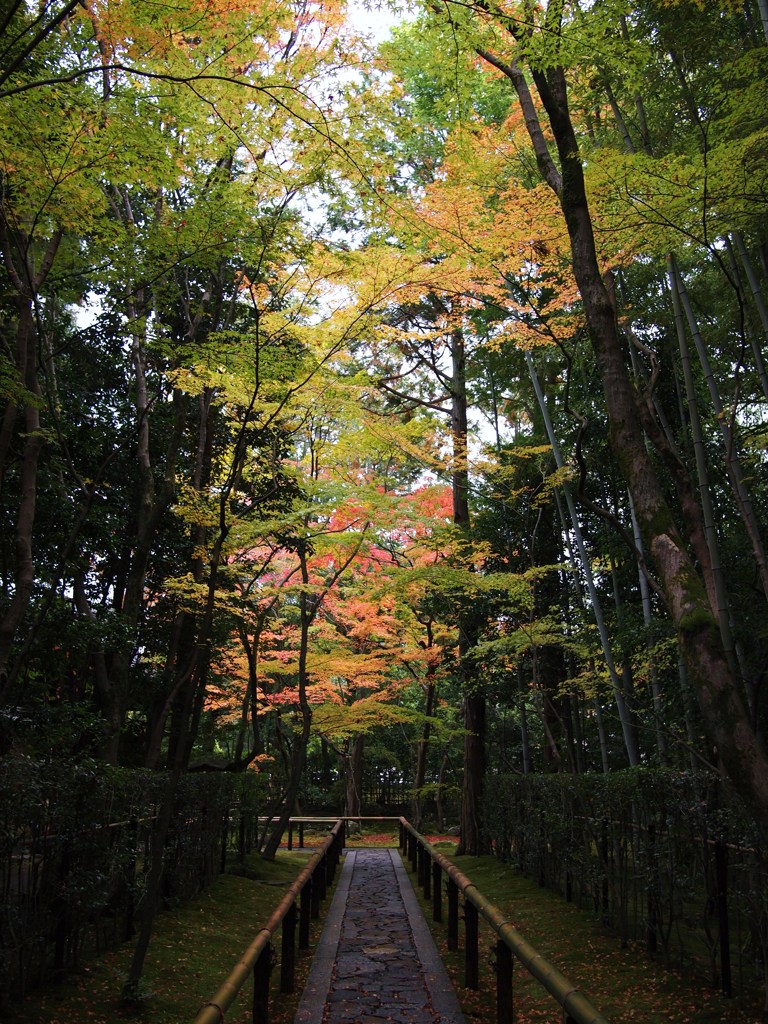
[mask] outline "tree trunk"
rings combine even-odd
[[[489,847],[482,824],[484,782],[486,767],[486,700],[484,686],[469,663],[469,656],[477,641],[476,612],[472,609],[462,609],[459,614],[459,670],[463,689],[464,747],[464,771],[461,802],[460,835],[457,853],[477,856],[487,852]],[[470,528],[469,483],[467,456],[468,425],[466,379],[466,357],[463,332],[458,329],[452,332],[451,343],[452,372],[451,389],[451,430],[453,453],[452,486],[454,523],[465,531],[468,537]]]
[[[735,502],[750,540],[754,557],[759,570],[764,594],[768,599],[768,563],[753,505],[738,455],[735,425],[732,414],[726,414],[703,341],[683,282],[675,261],[671,256],[670,263],[673,291],[684,310],[709,390],[714,414],[723,438],[725,464]]]
[[[15,587],[12,600],[0,623],[0,697],[4,690],[13,643],[24,619],[30,602],[34,581],[33,534],[36,505],[38,463],[42,445],[39,405],[33,400],[24,402],[24,437],[21,464],[19,500],[15,534]],[[19,376],[27,392],[34,396],[40,395],[37,373],[33,301],[31,296],[20,296],[17,332],[17,353]]]
[[[440,769],[438,776],[436,792],[436,823],[438,832],[443,833],[445,826],[444,795],[444,786],[445,774],[448,763],[448,756],[446,752],[443,757]]]
[[[137,325],[133,338],[132,355],[134,375],[134,407],[137,429],[136,455],[138,468],[138,491],[136,513],[136,531],[119,616],[128,639],[115,651],[111,662],[109,704],[106,714],[106,733],[100,754],[107,763],[118,764],[120,743],[128,699],[131,666],[135,655],[135,635],[142,611],[147,574],[154,542],[163,517],[169,507],[175,492],[176,480],[176,462],[186,420],[187,400],[180,392],[175,391],[173,396],[174,424],[163,460],[163,480],[160,489],[156,488],[150,443],[151,403],[147,388],[145,339]],[[131,322],[140,325],[145,311],[142,292],[128,303]]]
[[[606,399],[610,442],[632,494],[641,533],[654,561],[707,730],[734,787],[763,818],[768,817],[768,759],[751,726],[725,657],[717,625],[702,581],[692,563],[645,448],[645,444],[612,303],[599,269],[578,145],[568,110],[565,77],[562,68],[534,71],[534,79],[548,115],[560,159],[562,186],[559,198],[570,239],[574,274],[583,300]]]
[[[345,800],[345,815],[352,817],[359,817],[362,813],[362,781],[364,744],[365,738],[363,734],[357,734],[351,742],[351,748],[348,753],[345,764],[346,777]]]
[[[288,782],[280,815],[274,826],[262,853],[263,860],[273,861],[291,816],[294,812],[298,797],[306,761],[306,753],[309,742],[312,716],[312,709],[307,696],[308,677],[307,662],[309,643],[309,630],[317,609],[317,605],[311,606],[309,596],[305,588],[300,593],[300,643],[298,667],[298,703],[299,727],[293,741]],[[301,565],[301,576],[304,587],[308,587],[309,581],[306,546],[300,542],[298,546],[298,553]]]
[[[152,832],[152,845],[146,882],[137,907],[138,933],[130,964],[121,993],[121,1001],[129,1007],[141,1005],[141,980],[158,907],[164,868],[165,845],[173,816],[174,796],[181,774],[181,766],[177,764],[169,775],[164,793],[158,807],[157,816]]]
[[[486,729],[486,703],[483,696],[466,689],[467,685],[465,680],[464,713],[464,775],[462,789],[459,841],[456,854],[478,856],[488,851],[489,846],[482,823],[484,781],[486,769],[485,733]]]
[[[695,385],[685,331],[680,293],[680,281],[674,261],[670,258],[668,266],[672,301],[686,395],[691,442],[693,447],[705,535],[710,558],[709,564],[702,565],[705,584],[713,612],[718,620],[725,654],[733,672],[735,667],[734,645],[730,625],[730,613],[720,553],[710,487],[704,438],[697,402]]]
[[[522,681],[519,685],[521,692],[518,706],[520,718],[522,768],[523,775],[529,775],[531,771],[531,765],[530,744],[526,704],[525,703],[525,696],[522,692]],[[521,678],[521,672],[519,669],[517,677]]]
[[[633,497],[640,530],[655,563],[712,741],[722,756],[734,786],[764,815],[768,810],[768,761],[749,723],[728,666],[704,586],[693,565],[647,453],[640,424],[647,421],[634,399],[613,304],[598,264],[578,144],[569,112],[564,68],[557,66],[532,69],[533,80],[546,112],[559,159],[556,167],[519,65],[478,49],[479,54],[508,77],[517,93],[541,175],[558,197],[570,239],[573,271],[583,301],[606,399],[610,441]],[[709,561],[700,526],[700,516],[688,487],[680,486],[682,509],[689,526],[689,539],[702,565]],[[556,40],[563,7],[556,5],[547,10],[547,28]],[[514,36],[517,27],[508,26]]]
[[[664,727],[662,695],[654,647],[652,606],[648,581],[642,567],[638,566],[638,579],[643,611],[643,621],[647,635],[646,646],[648,656],[653,714],[659,763],[664,766],[668,764],[669,758],[667,738]],[[642,554],[642,542],[631,496],[629,494],[629,501],[634,540],[637,551]]]
[[[413,824],[416,829],[420,830],[423,818],[424,804],[424,789],[426,777],[426,768],[431,730],[431,717],[434,709],[435,689],[434,681],[428,681],[426,686],[425,705],[425,718],[421,738],[418,744],[416,770],[414,780],[413,815]]]
[[[436,693],[435,676],[436,666],[431,660],[427,667],[424,685],[425,704],[424,709],[425,718],[422,731],[422,736],[418,744],[416,769],[414,778],[413,817],[413,824],[416,829],[420,831],[423,815],[424,798],[423,789],[425,785],[427,758]],[[427,633],[426,650],[431,650],[433,646],[433,640],[432,621],[427,621]]]
[[[21,400],[9,399],[0,429],[0,486],[4,480],[5,462],[20,410],[24,419],[18,507],[15,534],[15,551],[14,592],[10,605],[0,621],[0,704],[6,697],[9,664],[14,642],[27,613],[34,585],[34,564],[33,543],[37,496],[38,464],[43,445],[40,410],[41,389],[39,381],[35,321],[35,305],[38,294],[50,271],[59,248],[63,233],[56,231],[47,244],[39,269],[35,267],[33,241],[22,231],[10,231],[4,215],[0,213],[0,245],[7,275],[16,293],[18,312],[16,335],[16,383],[20,395],[32,396]]]
[[[733,231],[733,239],[736,244],[758,314],[761,323],[764,340],[768,342],[768,308],[763,297],[759,280],[753,266],[745,243],[742,234],[738,231]],[[754,331],[749,330],[749,336],[756,369],[764,396],[768,399],[768,377],[759,340],[755,336]],[[734,255],[735,277],[739,278],[738,271]],[[733,253],[730,245],[729,252]]]
[[[563,482],[561,490],[565,497],[578,554],[578,560],[587,582],[591,605],[591,613],[595,620],[612,687],[629,765],[633,767],[640,763],[636,732],[621,680],[617,672],[610,639],[604,618],[601,603],[575,503],[568,482]],[[558,468],[562,468],[564,463],[546,402],[530,352],[526,352],[525,357],[547,433]],[[570,554],[572,563],[577,568],[575,555],[571,548]],[[563,529],[568,533],[567,524],[563,521]]]

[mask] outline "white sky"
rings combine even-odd
[[[369,37],[375,44],[387,38],[392,27],[406,19],[406,14],[401,11],[396,13],[385,3],[375,0],[348,0],[348,20],[350,24],[358,33]]]

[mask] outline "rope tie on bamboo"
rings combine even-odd
[[[564,994],[562,998],[561,1007],[565,1008],[567,1002],[570,997],[575,994],[579,994],[580,990],[578,988],[574,987]]]
[[[209,1007],[214,1008],[218,1012],[219,1020],[220,1024],[224,1024],[225,1019],[224,1012],[219,1004],[212,1002],[207,1002],[202,1004],[200,1008],[201,1011]]]

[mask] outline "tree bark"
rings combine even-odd
[[[318,605],[310,602],[307,590],[303,588],[300,594],[300,644],[298,666],[298,704],[299,728],[293,742],[289,774],[282,810],[274,826],[262,853],[263,860],[273,861],[289,821],[290,816],[294,813],[303,775],[311,729],[312,709],[307,696],[308,677],[307,662],[309,643],[309,629],[317,611]],[[301,578],[305,588],[309,586],[309,577],[306,547],[300,543],[298,551],[301,564]]]
[[[485,742],[486,724],[486,702],[483,694],[475,693],[467,687],[472,685],[465,679],[464,714],[464,775],[462,788],[459,842],[457,848],[457,855],[467,855],[478,856],[487,852],[489,847],[482,821],[484,782],[487,762]]]
[[[622,683],[617,670],[609,636],[602,610],[602,606],[592,570],[592,563],[588,553],[574,499],[568,483],[564,482],[561,489],[565,497],[578,553],[578,560],[586,580],[590,598],[591,612],[598,630],[606,666],[610,677],[629,766],[635,767],[640,761],[636,732],[630,708],[627,703]],[[558,468],[563,468],[564,462],[530,351],[525,353],[526,360],[545,427]],[[572,550],[573,565],[577,564]],[[567,525],[563,522],[563,528],[567,530]]]
[[[486,768],[486,698],[484,685],[469,663],[469,656],[477,641],[476,611],[463,607],[459,613],[459,672],[463,689],[464,747],[464,763],[460,823],[460,836],[457,853],[477,856],[487,852],[489,847],[482,824],[484,783]],[[471,525],[469,503],[469,479],[467,455],[468,421],[466,378],[466,356],[463,332],[458,328],[451,333],[452,376],[451,381],[451,433],[453,449],[452,486],[454,523],[466,533],[468,538]]]
[[[659,763],[664,767],[669,761],[669,753],[663,718],[662,692],[659,679],[653,634],[654,626],[649,585],[642,567],[638,565],[638,580],[643,612],[643,621],[647,636],[646,645],[650,675],[650,682],[654,722]],[[635,545],[638,551],[642,553],[642,541],[630,493],[629,502]]]
[[[562,67],[534,71],[534,80],[547,113],[557,147],[562,176],[560,203],[570,238],[574,274],[583,301],[604,390],[609,422],[609,439],[632,495],[641,534],[652,556],[708,733],[733,785],[761,817],[768,817],[768,759],[750,723],[725,657],[718,627],[702,581],[691,561],[648,454],[627,369],[613,306],[599,269],[579,149],[568,109],[566,83]]]
[[[16,374],[21,400],[11,398],[6,409],[0,434],[0,484],[4,477],[5,460],[19,412],[23,413],[24,429],[21,461],[19,498],[15,532],[15,549],[14,594],[0,622],[0,702],[4,701],[8,678],[8,668],[15,639],[27,613],[34,585],[34,565],[33,542],[37,495],[38,466],[43,444],[41,428],[41,389],[39,384],[35,321],[35,304],[37,296],[50,271],[62,238],[62,231],[57,231],[48,242],[39,269],[35,269],[33,241],[23,233],[9,231],[4,216],[0,215],[0,244],[7,275],[16,292],[18,315],[16,335]],[[18,254],[18,263],[14,256],[14,246]]]
[[[355,736],[351,742],[345,765],[346,776],[345,815],[352,817],[359,817],[362,812],[362,786],[363,760],[365,737],[361,732]]]
[[[431,661],[427,668],[424,686],[425,705],[424,710],[425,718],[422,731],[422,735],[417,748],[417,761],[414,779],[413,822],[415,829],[420,830],[423,818],[424,798],[423,789],[425,784],[427,759],[436,694],[435,673],[436,667]],[[433,647],[432,625],[430,621],[427,625],[428,632],[427,651]]]

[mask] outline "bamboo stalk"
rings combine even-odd
[[[741,232],[735,230],[732,234],[737,248],[762,326],[765,338],[768,339],[768,308],[763,297],[761,287],[753,266]],[[764,395],[768,399],[768,376],[762,356],[761,348],[750,331],[750,340],[756,367]]]
[[[616,667],[598,593],[572,493],[565,481],[562,487],[572,524],[580,561],[586,580],[593,612],[612,686],[614,698],[619,716],[625,747],[630,767],[639,765],[639,753],[628,707]],[[563,468],[564,462],[530,351],[526,352],[525,357],[554,457],[558,468]]]
[[[731,633],[728,601],[724,582],[709,482],[709,476],[702,429],[696,398],[690,354],[687,343],[680,289],[680,279],[674,259],[671,255],[668,260],[668,268],[672,302],[686,394],[691,436],[699,486],[699,490],[706,540],[711,562],[708,589],[712,606],[718,621],[727,659],[733,673],[735,665],[733,638]]]
[[[752,501],[744,476],[736,448],[736,438],[731,417],[726,415],[708,355],[681,276],[674,257],[670,255],[669,262],[672,278],[689,326],[709,390],[713,408],[723,439],[725,450],[725,463],[735,502],[751,542],[752,550],[759,572],[764,594],[768,600],[768,563]]]

